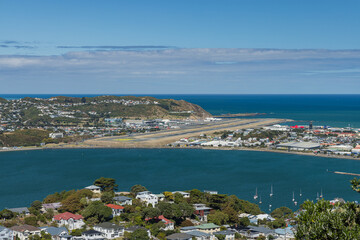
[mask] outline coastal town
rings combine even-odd
[[[293,212],[289,208],[283,207],[276,209],[269,214],[263,213],[256,204],[240,199],[233,195],[220,194],[215,190],[203,190],[167,191],[155,194],[140,185],[133,186],[129,192],[119,192],[114,179],[102,177],[94,181],[93,185],[87,186],[82,189],[59,192],[49,195],[41,201],[35,201],[29,206],[3,209],[0,213],[0,239],[7,240],[13,239],[26,240],[42,239],[65,240],[82,240],[133,239],[144,240],[148,239],[187,240],[206,240],[265,239],[294,239],[296,231],[297,216],[301,211]]]
[[[320,156],[326,156],[337,157],[342,156],[354,158],[360,158],[360,129],[348,128],[340,128],[324,126],[313,126],[311,122],[309,125],[302,126],[294,125],[296,126],[280,125],[278,124],[270,126],[266,126],[256,129],[252,128],[246,129],[240,129],[233,131],[227,131],[215,132],[209,135],[202,134],[198,136],[183,138],[167,145],[171,147],[190,147],[235,149],[273,151],[292,153],[309,153]]]

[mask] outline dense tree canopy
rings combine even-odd
[[[94,181],[94,185],[101,187],[101,190],[104,191],[116,191],[118,186],[116,183],[115,179],[111,178],[108,178],[102,177]]]
[[[131,193],[135,194],[135,195],[139,192],[147,191],[147,188],[141,185],[134,185],[131,189]]]
[[[92,223],[105,222],[103,221],[109,220],[112,214],[112,209],[106,206],[101,202],[99,201],[94,201],[96,202],[91,202],[82,212],[83,217],[87,220],[91,218]]]
[[[299,239],[319,240],[324,239],[360,239],[360,219],[359,215],[360,209],[357,204],[348,202],[348,203],[341,204],[337,203],[334,207],[329,201],[321,200],[319,202],[315,203],[307,201],[302,205],[304,211],[303,211],[298,218],[298,228],[296,234],[296,238]]]

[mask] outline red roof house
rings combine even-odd
[[[72,219],[77,220],[83,219],[83,217],[84,216],[75,214],[68,212],[64,212],[66,213],[62,213],[54,216],[54,219],[58,221],[63,220],[68,220],[72,218]]]

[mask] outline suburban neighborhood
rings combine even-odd
[[[86,186],[82,189],[66,191],[49,195],[41,201],[36,200],[29,206],[0,210],[0,239],[5,240],[15,239],[24,240],[45,239],[62,240],[142,239],[195,240],[208,240],[263,239],[291,239],[295,237],[296,227],[296,217],[299,212],[293,212],[289,209],[284,207],[275,210],[270,214],[263,213],[257,205],[236,197],[207,190],[201,191],[196,189],[190,190],[167,191],[155,194],[140,185],[133,186],[129,192],[119,192],[114,179],[102,177],[94,181],[92,185]]]

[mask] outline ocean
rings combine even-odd
[[[217,115],[227,113],[267,113],[258,117],[277,118],[285,118],[295,120],[295,122],[289,124],[307,125],[311,120],[316,125],[323,125],[335,127],[347,127],[360,128],[360,95],[182,95],[150,95],[159,98],[170,98],[178,100],[182,99],[199,105],[212,114]],[[13,94],[7,95],[0,95],[0,97],[11,99],[16,99],[28,96],[33,97],[49,98],[57,94]],[[79,94],[63,94],[66,96],[80,97],[85,96],[97,96],[99,95]],[[147,96],[145,95],[136,95],[139,96]]]
[[[326,171],[345,171],[352,172],[360,168],[360,161],[278,153],[246,151],[186,149],[59,149],[57,150],[43,150],[8,152],[0,153],[1,172],[0,177],[0,208],[29,206],[33,200],[41,200],[49,194],[63,190],[80,189],[92,184],[94,180],[103,176],[116,179],[119,186],[119,191],[129,191],[133,185],[138,184],[146,186],[150,191],[157,193],[168,191],[197,189],[202,190],[215,190],[223,194],[233,194],[242,199],[257,203],[253,198],[256,188],[263,202],[260,206],[264,212],[269,212],[269,204],[272,210],[277,207],[286,206],[295,209],[299,208],[292,203],[292,192],[299,203],[307,199],[316,200],[317,193],[323,193],[325,199],[332,199],[338,197],[353,201],[359,199],[359,194],[351,190],[349,181],[351,176],[333,174]],[[273,185],[274,197],[269,197],[271,185]],[[303,196],[299,196],[301,190]]]

